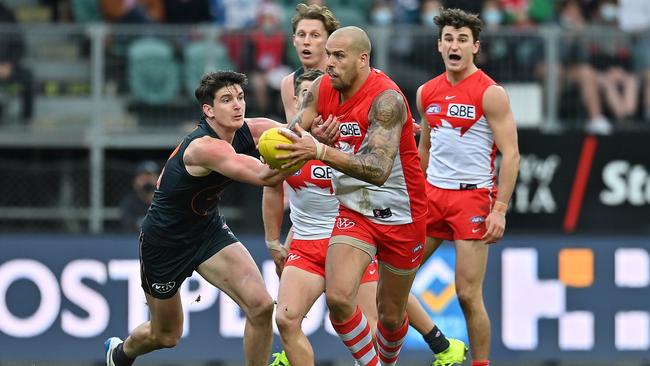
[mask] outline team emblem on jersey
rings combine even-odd
[[[355,222],[354,222],[347,218],[343,218],[339,217],[336,222],[337,228],[342,229],[347,229],[351,228],[355,226]]]
[[[440,112],[441,110],[441,109],[440,105],[436,104],[432,104],[428,106],[426,110],[426,114],[436,114]]]
[[[161,294],[167,293],[168,292],[172,290],[175,286],[175,281],[171,281],[167,283],[155,283],[151,285],[152,289],[157,292]]]
[[[470,218],[470,222],[474,224],[479,224],[485,221],[485,217],[483,216],[474,216]]]
[[[341,122],[339,128],[341,137],[357,136],[361,136],[361,131],[358,122],[354,121],[355,122]]]
[[[301,257],[300,255],[294,254],[292,253],[291,255],[290,253],[286,260],[286,262],[290,262],[294,260],[300,259]]]
[[[476,109],[474,105],[456,104],[453,103],[448,105],[447,116],[451,117],[467,119],[474,120],[476,119]]]

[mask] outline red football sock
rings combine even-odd
[[[379,352],[379,356],[382,365],[387,366],[396,365],[401,348],[407,334],[409,325],[408,316],[406,316],[403,325],[395,331],[390,331],[385,329],[381,326],[381,322],[378,322],[377,329],[377,344]]]
[[[348,348],[357,362],[362,365],[375,366],[379,366],[379,361],[372,340],[372,335],[366,318],[357,305],[355,312],[350,319],[341,323],[336,323],[330,319],[333,327],[343,342]]]
[[[490,366],[490,361],[488,360],[473,360],[471,365],[474,366]]]

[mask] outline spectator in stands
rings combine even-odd
[[[486,0],[483,4],[480,15],[481,20],[482,20],[486,30],[491,32],[499,30],[504,21],[505,13],[500,4],[498,0]]]
[[[212,17],[215,23],[225,28],[230,31],[235,30],[249,29],[253,27],[255,23],[260,4],[260,0],[208,0],[210,6]]]
[[[434,17],[440,14],[440,9],[444,6],[440,0],[425,0],[421,2],[419,11],[420,15],[420,24],[428,27],[435,28]]]
[[[420,5],[420,23],[422,28],[412,33],[406,33],[405,37],[399,35],[392,38],[391,46],[390,75],[396,80],[400,80],[399,85],[402,90],[409,100],[409,104],[414,105],[416,90],[421,85],[421,81],[429,78],[433,75],[444,71],[444,64],[441,57],[436,56],[438,33],[433,18],[439,14],[444,4],[441,0],[423,0]],[[404,43],[399,45],[396,43]]]
[[[285,56],[287,51],[287,37],[282,26],[282,10],[277,4],[269,2],[261,4],[257,17],[255,27],[250,33],[245,47],[244,69],[249,76],[253,94],[254,105],[252,106],[256,112],[266,115],[270,114],[283,116],[280,100],[280,86],[282,78],[292,71],[286,64]]]
[[[525,24],[532,25],[547,22],[552,20],[554,15],[554,2],[546,0],[498,0],[506,15],[506,23],[512,23],[521,26]]]
[[[120,219],[122,231],[132,233],[136,233],[140,231],[142,222],[146,214],[151,203],[160,171],[160,167],[156,162],[148,160],[138,163],[136,167],[132,183],[132,190],[120,201],[121,221]]]
[[[445,8],[456,8],[461,9],[468,13],[479,14],[481,10],[483,1],[471,0],[445,0],[444,2]]]
[[[603,114],[601,99],[599,93],[595,70],[588,62],[584,40],[585,34],[584,30],[587,25],[579,0],[563,0],[559,7],[559,22],[564,31],[559,45],[560,57],[559,71],[560,78],[568,84],[576,84],[579,88],[581,101],[586,111],[588,120],[585,126],[587,133],[605,135],[612,133],[612,126]]]
[[[618,15],[618,24],[621,29],[631,35],[635,41],[634,50],[635,64],[636,70],[643,82],[643,116],[646,122],[650,122],[650,2],[646,0],[623,0],[619,2]]]
[[[163,0],[100,0],[100,9],[102,14],[107,21],[117,23],[151,23],[162,22],[165,16]]]
[[[381,27],[386,26],[393,24],[394,17],[393,10],[389,1],[385,0],[375,0],[371,8],[369,16],[370,20],[370,24]]]
[[[591,18],[594,25],[603,27],[602,33],[598,32],[590,40],[589,51],[589,63],[595,67],[598,84],[603,93],[609,110],[617,122],[630,118],[636,113],[638,106],[639,83],[634,74],[633,55],[633,50],[630,37],[617,29],[618,8],[616,0],[599,0],[594,10]]]
[[[0,37],[0,88],[2,94],[11,94],[15,92],[21,94],[21,113],[20,117],[25,122],[29,122],[33,114],[33,101],[34,97],[33,76],[32,72],[22,65],[21,61],[25,54],[26,49],[24,40],[22,34],[18,31],[11,29],[7,29]],[[16,19],[12,10],[0,1],[0,23],[17,23]],[[4,107],[0,104],[0,113]]]

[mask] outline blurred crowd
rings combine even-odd
[[[644,0],[310,0],[305,1],[329,6],[344,25],[434,27],[433,19],[441,7],[458,8],[479,14],[485,24],[483,47],[476,63],[500,82],[545,82],[549,66],[545,59],[547,48],[541,33],[545,28],[559,30],[561,39],[557,66],[553,65],[558,80],[556,96],[560,111],[559,119],[582,119],[588,132],[596,134],[609,134],[617,126],[650,124],[650,1]],[[100,22],[135,24],[216,24],[226,31],[220,37],[234,68],[249,75],[251,96],[248,110],[253,114],[282,115],[279,97],[280,79],[298,65],[291,41],[291,19],[297,0],[1,0],[2,13],[11,14],[0,18],[4,22],[30,22],[39,21],[79,23]],[[405,60],[429,71],[428,77],[443,70],[441,62],[434,52],[436,36],[414,38],[404,42],[395,42],[390,60]],[[32,82],[30,74],[18,66],[13,74],[3,65],[16,63],[20,56],[13,52],[0,52],[0,83],[19,80],[26,86]],[[31,102],[25,97],[25,117],[31,113]],[[520,37],[503,37],[514,29]],[[410,91],[407,79],[404,88],[407,95]],[[21,47],[0,45],[14,50]]]

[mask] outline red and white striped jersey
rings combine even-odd
[[[494,163],[496,154],[496,147],[491,129],[483,112],[483,96],[486,89],[496,83],[482,71],[478,70],[455,85],[451,85],[445,72],[424,84],[420,95],[422,107],[424,111],[423,119],[430,128],[430,143],[429,160],[426,173],[427,179],[432,185],[446,189],[458,189],[464,185],[473,185],[477,188],[488,188],[495,185]]]
[[[387,181],[381,186],[374,185],[334,170],[333,188],[336,195],[342,205],[365,216],[374,223],[393,225],[407,224],[424,217],[427,212],[424,177],[420,167],[409,109],[407,119],[402,129],[399,148]],[[330,77],[326,74],[321,80],[318,99],[318,112],[324,119],[330,115],[338,116],[340,123],[340,137],[336,147],[343,152],[360,155],[369,153],[367,132],[371,122],[367,118],[373,102],[378,95],[389,89],[401,92],[395,83],[379,70],[371,69],[369,77],[353,97],[341,104],[339,91],[332,87]]]
[[[304,240],[311,240],[329,238],[331,234],[335,219],[338,214],[339,202],[333,192],[331,180],[332,176],[332,168],[317,160],[310,160],[293,175],[286,180],[289,186],[290,217],[293,225],[294,238]]]

